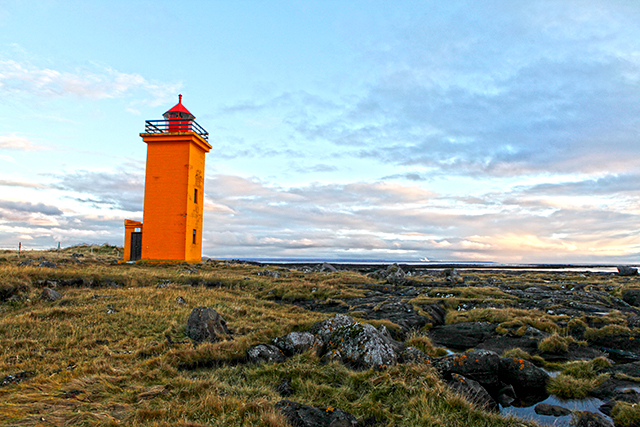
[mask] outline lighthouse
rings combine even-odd
[[[125,240],[124,261],[144,260],[155,261],[184,261],[191,262],[200,261],[202,257],[202,242],[204,190],[205,156],[212,148],[208,141],[209,134],[195,121],[195,117],[182,103],[182,95],[179,95],[179,103],[163,114],[164,120],[146,120],[144,133],[140,134],[147,147],[143,221],[125,220]]]

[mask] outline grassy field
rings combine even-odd
[[[448,389],[429,365],[405,364],[378,371],[353,371],[338,363],[322,364],[312,351],[292,357],[282,364],[246,364],[243,359],[247,348],[295,330],[302,330],[331,315],[307,311],[295,306],[274,301],[310,298],[332,299],[362,296],[362,288],[353,285],[377,282],[355,272],[321,273],[284,272],[280,278],[258,275],[265,267],[218,262],[155,265],[115,263],[119,255],[114,247],[82,246],[60,251],[28,252],[18,258],[17,252],[0,252],[0,318],[0,377],[6,384],[0,386],[0,424],[21,426],[112,425],[141,426],[288,426],[284,418],[273,407],[282,398],[276,390],[281,381],[288,380],[295,392],[289,399],[318,407],[338,407],[356,416],[362,425],[399,426],[535,426],[533,422],[507,418],[480,410]],[[196,306],[210,306],[221,314],[232,331],[233,340],[195,346],[184,334],[187,317]],[[55,288],[64,298],[51,302],[40,299],[43,287]],[[424,349],[439,354],[419,332],[410,338]],[[57,263],[57,268],[37,267],[43,259]],[[31,265],[18,266],[19,261],[34,260]],[[499,293],[483,297],[503,298]],[[461,299],[472,295],[455,295]]]

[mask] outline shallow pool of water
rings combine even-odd
[[[537,404],[527,407],[516,407],[512,406],[506,407],[500,407],[502,414],[510,414],[522,418],[535,420],[538,424],[560,427],[573,427],[571,415],[559,417],[549,416],[536,414],[534,409]],[[611,421],[611,419],[599,411],[599,408],[604,402],[599,399],[593,398],[582,400],[569,400],[567,401],[561,400],[554,396],[549,396],[547,399],[538,403],[546,403],[551,405],[555,405],[563,407],[573,411],[587,411],[599,414]]]

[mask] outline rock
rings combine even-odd
[[[449,380],[452,374],[456,373],[479,382],[484,387],[490,390],[495,390],[500,387],[499,376],[499,371],[500,357],[494,352],[487,350],[471,350],[464,353],[454,354],[432,359],[432,363],[445,380]]]
[[[570,410],[560,406],[543,403],[540,403],[534,407],[535,414],[558,417],[565,416],[572,414]]]
[[[44,260],[39,263],[37,267],[42,268],[49,268],[53,269],[57,268],[57,265],[53,262]]]
[[[195,307],[192,311],[187,322],[186,335],[197,343],[206,341],[211,342],[215,342],[225,338],[229,338],[231,333],[227,327],[226,322],[214,309],[207,307]]]
[[[354,427],[358,426],[357,420],[354,416],[337,408],[332,407],[322,408],[318,408],[287,400],[283,400],[275,404],[275,408],[279,410],[287,419],[290,424],[295,427]]]
[[[640,289],[634,288],[636,289],[629,289],[625,290],[622,294],[622,300],[631,305],[636,307],[640,306]]]
[[[630,328],[639,328],[640,326],[640,316],[631,316],[627,318],[627,326]]]
[[[272,339],[272,344],[279,348],[285,355],[290,356],[297,353],[301,353],[315,347],[321,346],[322,342],[312,334],[308,332],[292,332],[284,336]]]
[[[34,261],[30,259],[26,259],[18,263],[18,266],[30,266],[34,264]]]
[[[625,266],[617,266],[618,274],[621,276],[633,276],[638,275],[638,269],[636,268]]]
[[[339,327],[323,337],[324,346],[322,351],[324,360],[339,360],[343,363],[356,368],[380,368],[396,364],[398,359],[397,349],[403,347],[402,343],[395,342],[371,325],[354,322]]]
[[[419,306],[421,309],[431,317],[431,322],[432,326],[439,326],[445,324],[446,310],[444,306],[444,302],[440,300],[440,302],[432,304]]]
[[[443,271],[443,276],[445,277],[445,281],[450,284],[459,284],[464,282],[464,279],[457,270],[452,268],[448,268]]]
[[[611,412],[614,406],[619,402],[624,402],[629,403],[633,405],[637,405],[640,401],[640,393],[633,389],[629,389],[625,390],[614,390],[612,398],[599,407],[600,412],[601,412],[608,416],[611,416]]]
[[[286,379],[285,379],[280,382],[276,388],[276,390],[280,396],[284,397],[288,397],[294,393],[294,389],[292,388],[290,380]]]
[[[420,350],[414,347],[410,346],[404,349],[399,355],[399,363],[406,363],[427,364],[431,363],[431,358],[426,354]]]
[[[453,373],[449,382],[452,389],[457,392],[464,395],[467,399],[486,410],[498,412],[499,408],[498,405],[485,388],[481,386],[478,382],[459,374]]]
[[[181,304],[186,304],[186,300],[183,297],[179,296],[176,299],[176,303]]]
[[[322,262],[324,263],[318,268],[318,272],[325,272],[334,273],[338,271],[334,266],[326,262]]]
[[[385,280],[391,284],[400,284],[404,283],[406,274],[396,263],[390,265],[385,269],[374,272],[368,275],[375,279]]]
[[[508,384],[500,389],[497,394],[498,396],[497,400],[499,404],[505,407],[511,406],[514,401],[515,401],[517,397],[514,389],[512,385]]]
[[[260,363],[264,362],[269,363],[280,363],[286,360],[285,356],[279,348],[273,345],[267,344],[260,344],[250,347],[247,351],[247,358],[249,362],[256,363]]]
[[[320,322],[318,322],[311,326],[309,332],[316,336],[318,338],[324,343],[328,342],[328,338],[333,334],[335,330],[341,327],[346,326],[350,324],[356,323],[354,319],[348,316],[341,314],[339,314],[334,317]]]
[[[586,411],[582,412],[574,412],[575,418],[575,427],[614,427],[614,424],[605,418],[601,415]]]
[[[35,375],[33,371],[22,371],[17,373],[7,375],[0,380],[0,388],[11,384],[19,383]]]
[[[482,342],[491,337],[495,332],[497,325],[485,322],[465,322],[433,327],[428,331],[428,335],[436,345],[457,349],[467,349],[476,347]]]
[[[524,334],[520,335],[514,333],[510,331],[503,335],[495,334],[484,340],[474,347],[495,351],[497,353],[501,354],[508,350],[515,348],[519,348],[530,353],[538,353],[538,342],[543,339],[549,336],[550,334],[533,327],[527,326]]]
[[[528,389],[545,389],[550,377],[545,371],[537,367],[532,362],[517,358],[502,358],[499,362],[499,377],[500,381],[511,385],[517,390]]]
[[[407,334],[413,330],[419,330],[428,323],[428,318],[419,314],[410,303],[397,301],[388,301],[376,306],[373,310],[365,312],[363,316],[366,319],[386,319],[391,321],[401,327],[403,334]]]
[[[50,288],[44,288],[41,295],[41,299],[42,299],[46,301],[54,301],[59,299],[63,297],[62,296],[59,292]]]
[[[71,256],[71,257],[75,258],[84,257],[84,255],[83,254],[74,252]]]

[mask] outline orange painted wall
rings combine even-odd
[[[142,223],[138,221],[130,220],[126,219],[124,220],[125,228],[125,233],[124,248],[123,261],[129,261],[131,257],[131,235],[138,227],[142,232]]]
[[[206,141],[194,134],[162,133],[164,134],[142,134],[144,141],[148,144],[145,186],[142,246],[142,260],[174,260],[201,261],[202,251],[202,226],[204,179],[204,157],[211,147]],[[198,204],[194,200],[194,189],[198,185]],[[196,229],[196,244],[193,244],[193,229]]]

